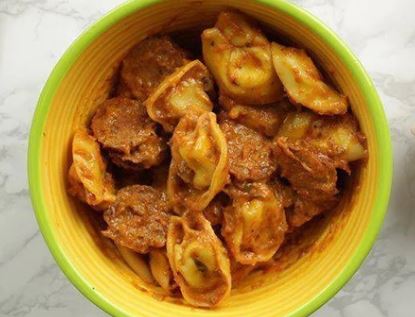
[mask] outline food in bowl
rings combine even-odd
[[[278,264],[279,251],[292,235],[298,234],[312,219],[336,207],[342,195],[342,179],[354,174],[353,162],[367,158],[365,139],[354,116],[348,109],[348,100],[327,81],[304,50],[269,41],[255,21],[237,12],[224,11],[220,14],[214,27],[204,30],[201,35],[203,57],[182,48],[166,35],[149,37],[136,45],[123,61],[113,96],[101,104],[93,115],[89,125],[75,132],[72,145],[73,162],[68,173],[68,192],[101,214],[107,228],[102,231],[103,236],[113,240],[123,258],[143,280],[159,285],[166,294],[183,298],[190,305],[201,307],[215,307],[227,298],[233,285],[255,270]]]

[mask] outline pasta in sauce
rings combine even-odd
[[[226,251],[221,242],[215,234],[210,223],[199,213],[188,212],[182,217],[173,217],[169,226],[167,242],[167,253],[176,281],[179,285],[183,296],[190,304],[202,307],[210,307],[218,305],[222,300],[228,296],[231,288],[231,280],[229,259]]]
[[[154,92],[146,101],[147,112],[153,120],[161,124],[165,131],[172,132],[179,121],[186,113],[190,113],[200,114],[204,112],[211,112],[213,105],[209,98],[208,94],[213,92],[213,84],[208,70],[200,61],[195,60],[179,68],[172,74],[165,78],[164,80]]]
[[[152,275],[159,285],[165,290],[170,293],[177,287],[177,285],[174,279],[172,270],[171,269],[167,255],[166,250],[158,249],[150,251],[149,265],[151,270]]]
[[[346,113],[348,105],[347,98],[339,93],[322,81],[321,75],[311,59],[303,50],[290,47],[285,47],[276,43],[272,43],[272,54],[274,66],[277,73],[282,82],[289,97],[293,102],[298,103],[320,114],[327,115],[342,114]]]
[[[287,113],[292,107],[287,101],[283,100],[277,103],[266,105],[257,105],[255,106],[242,104],[225,95],[221,95],[219,98],[219,103],[229,118],[268,137],[272,137],[277,134],[281,125],[284,120]]]
[[[269,42],[258,27],[254,23],[250,23],[247,18],[240,14],[232,12],[224,12],[219,15],[216,25],[213,28],[204,30],[201,36],[204,60],[214,76],[222,93],[226,94],[240,102],[254,105],[272,103],[282,98],[282,86],[280,81],[273,68],[271,54],[271,47]]]
[[[167,191],[169,198],[178,214],[182,214],[185,209],[200,211],[206,208],[216,194],[222,190],[228,180],[228,151],[225,138],[219,126],[216,121],[216,117],[214,113],[205,113],[198,117],[191,114],[184,117],[176,128],[172,137],[171,143],[172,157],[167,184]]]
[[[114,183],[111,175],[106,170],[107,163],[101,154],[99,146],[95,138],[91,136],[84,130],[78,130],[73,137],[72,150],[72,154],[73,162],[69,170],[68,177],[69,188],[68,189],[71,194],[89,205],[93,208],[99,210],[104,210],[109,207],[111,203],[115,201],[115,194]]]
[[[224,220],[222,228],[222,234],[230,251],[238,263],[249,265],[254,265],[259,262],[264,262],[269,261],[283,241],[285,232],[287,228],[285,216],[280,197],[266,185],[261,183],[250,183],[241,185],[241,188],[235,187],[227,189],[232,199],[232,205],[228,207],[224,210]]]
[[[200,33],[202,49],[191,52],[179,47],[169,35],[151,36],[134,46],[123,60],[110,98],[97,106],[89,125],[75,132],[72,143],[72,162],[67,172],[68,193],[97,211],[104,224],[102,235],[113,241],[123,259],[150,292],[159,298],[180,298],[189,305],[200,307],[214,307],[224,302],[230,295],[232,287],[236,287],[250,275],[273,265],[278,266],[284,250],[290,248],[296,234],[303,234],[317,220],[336,208],[344,193],[343,183],[357,170],[356,161],[363,161],[369,156],[364,134],[360,131],[358,122],[349,109],[347,97],[330,85],[304,50],[285,46],[269,40],[253,20],[237,12],[225,11],[219,14],[216,24]]]

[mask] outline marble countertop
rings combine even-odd
[[[0,0],[0,241],[0,316],[86,316],[97,317],[106,315],[86,299],[69,283],[53,260],[39,232],[31,207],[26,176],[26,154],[28,133],[31,119],[39,93],[52,68],[64,51],[82,30],[122,0]],[[360,59],[373,79],[384,104],[391,128],[394,151],[394,181],[389,211],[382,231],[371,253],[356,275],[336,296],[312,316],[349,317],[355,316],[376,317],[400,317],[413,316],[415,285],[415,47],[415,2],[411,0],[348,0],[297,0],[296,3],[312,12],[326,23],[347,42]]]

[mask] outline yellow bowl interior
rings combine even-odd
[[[373,121],[364,97],[348,69],[337,55],[323,40],[304,25],[299,24],[290,16],[258,2],[241,0],[183,1],[167,0],[142,9],[116,23],[94,41],[79,57],[59,85],[50,105],[43,131],[39,162],[42,167],[40,175],[44,192],[43,201],[52,234],[63,255],[80,278],[85,281],[94,293],[126,316],[203,316],[207,315],[224,316],[287,316],[298,311],[326,290],[328,286],[342,274],[361,242],[373,215],[377,183],[379,182],[378,155],[379,148]],[[163,301],[149,295],[148,288],[119,257],[117,252],[95,230],[86,214],[87,210],[69,196],[66,190],[66,174],[70,161],[71,142],[74,130],[80,126],[85,126],[94,110],[108,95],[114,74],[121,60],[133,45],[149,35],[210,25],[214,23],[217,13],[225,8],[236,8],[254,17],[271,30],[307,49],[340,89],[348,96],[353,111],[359,120],[361,128],[367,137],[369,159],[361,168],[353,185],[353,192],[346,196],[341,205],[342,212],[336,212],[327,224],[313,247],[293,264],[278,273],[270,272],[264,275],[251,277],[244,287],[233,290],[231,298],[214,310],[198,309],[168,301]]]

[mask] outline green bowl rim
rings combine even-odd
[[[311,300],[291,313],[292,317],[307,316],[316,310],[336,294],[357,270],[369,252],[381,227],[388,205],[392,179],[392,149],[388,125],[381,101],[371,80],[358,60],[341,39],[318,19],[303,9],[285,0],[252,0],[289,15],[298,22],[309,28],[325,42],[340,58],[351,73],[363,93],[366,102],[373,116],[377,145],[380,150],[378,156],[379,164],[378,168],[381,181],[378,185],[374,208],[375,212],[371,218],[364,237],[342,272],[322,291]],[[41,92],[33,119],[29,138],[28,157],[28,177],[32,203],[41,232],[54,258],[66,276],[81,293],[103,310],[114,316],[129,317],[127,313],[107,300],[86,280],[82,278],[57,244],[50,226],[43,197],[40,156],[43,138],[43,129],[49,108],[54,95],[62,80],[83,51],[96,39],[113,25],[136,11],[163,1],[161,0],[130,0],[112,10],[80,35],[66,51],[53,70]]]

